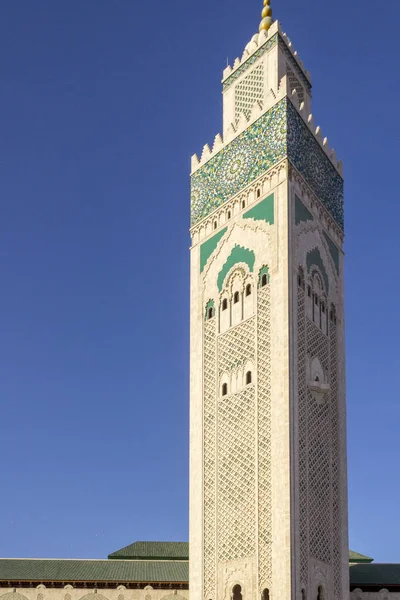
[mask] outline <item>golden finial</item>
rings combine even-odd
[[[263,30],[268,31],[272,24],[272,10],[270,6],[270,0],[264,0],[264,7],[262,13],[262,19],[260,23],[259,29],[260,33]]]

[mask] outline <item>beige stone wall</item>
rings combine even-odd
[[[115,589],[90,589],[83,587],[74,587],[67,585],[62,588],[53,588],[40,585],[34,588],[0,588],[0,599],[3,600],[188,600],[190,593],[186,590],[157,590],[149,586],[142,589],[127,589],[122,585]]]

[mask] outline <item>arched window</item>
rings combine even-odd
[[[225,299],[223,299],[222,306],[222,311],[223,311],[227,310],[228,306],[228,301],[225,297]]]
[[[324,592],[323,587],[321,584],[318,588],[318,591],[317,600],[324,600]]]
[[[223,383],[222,388],[222,396],[226,396],[228,393],[228,387],[227,383]]]
[[[242,589],[240,585],[235,585],[232,590],[232,600],[242,600]]]
[[[257,198],[260,198],[261,195],[261,191],[259,187],[257,190]]]
[[[214,221],[214,229],[217,229],[217,221]]]
[[[227,215],[228,221],[231,217],[231,211],[228,211]]]
[[[250,296],[252,291],[251,288],[251,284],[248,284],[246,287],[246,296]]]
[[[239,293],[237,290],[234,294],[234,304],[238,303],[239,301],[240,295],[239,297]]]
[[[252,383],[252,373],[253,372],[249,371],[246,374],[246,385],[248,385]]]
[[[265,272],[262,276],[261,281],[261,287],[265,287],[267,285],[268,281],[267,273],[266,275]]]
[[[301,600],[306,600],[306,592],[304,588],[301,591]]]
[[[209,319],[213,318],[214,314],[214,311],[213,307],[209,307],[211,308],[208,308],[208,319]]]
[[[245,200],[243,200],[242,203],[242,207],[244,210],[245,206]]]
[[[269,589],[265,588],[262,593],[262,600],[270,600],[270,594]]]

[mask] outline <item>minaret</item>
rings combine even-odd
[[[205,145],[200,159],[193,155],[191,181],[191,394],[190,443],[190,600],[345,600],[349,595],[348,566],[343,262],[343,167],[313,119],[311,107],[311,78],[278,21],[273,22],[270,1],[265,0],[259,32],[249,41],[241,57],[223,72],[223,136],[217,134],[213,146]]]

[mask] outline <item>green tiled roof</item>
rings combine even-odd
[[[103,560],[83,560],[43,559],[0,559],[0,581],[32,581],[41,582],[60,581],[65,582],[72,581],[77,582],[81,581],[94,582],[106,581],[111,582],[171,582],[188,583],[188,565],[187,561]]]
[[[188,542],[156,542],[138,541],[123,548],[109,555],[108,559],[130,559],[143,560],[148,559],[153,560],[157,559],[168,560],[189,560],[189,546]]]
[[[383,564],[375,563],[373,564],[357,564],[350,566],[350,583],[352,587],[374,586],[383,587],[396,585],[400,585],[400,564]]]
[[[371,558],[365,555],[350,550],[349,553],[349,562],[352,563],[371,563],[373,562],[373,558]]]

